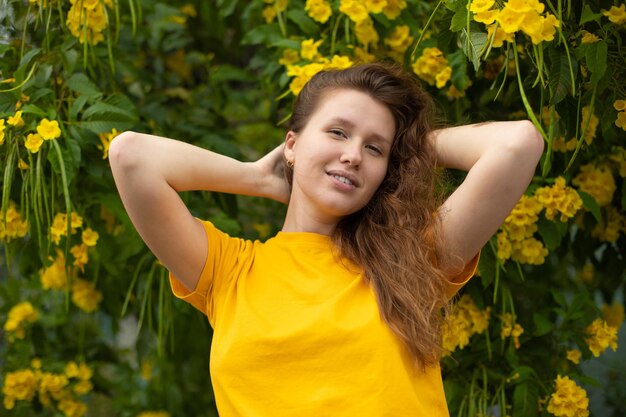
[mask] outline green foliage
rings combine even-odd
[[[0,348],[3,388],[12,372],[36,368],[32,361],[39,358],[42,371],[62,374],[69,361],[84,362],[93,370],[92,389],[71,398],[88,406],[90,415],[134,416],[146,410],[164,410],[175,416],[217,416],[208,373],[211,330],[206,320],[189,306],[171,299],[166,272],[138,237],[118,198],[105,153],[114,134],[130,129],[181,139],[239,159],[254,160],[283,140],[291,100],[302,84],[322,68],[339,68],[360,61],[391,58],[415,73],[437,101],[440,112],[451,124],[529,118],[543,135],[547,148],[526,197],[481,254],[478,276],[463,290],[486,321],[485,330],[443,358],[442,367],[451,415],[545,416],[557,375],[567,375],[586,387],[601,386],[616,416],[624,407],[616,400],[626,385],[623,374],[611,374],[611,381],[585,377],[582,367],[567,359],[568,350],[579,349],[584,363],[592,357],[588,329],[597,317],[612,318],[602,304],[624,306],[626,239],[626,122],[622,113],[626,111],[624,23],[609,16],[612,1],[545,1],[543,11],[528,16],[531,21],[553,15],[559,26],[546,23],[539,42],[533,29],[511,28],[503,21],[488,28],[470,1],[391,1],[381,13],[366,9],[375,2],[359,2],[366,15],[339,11],[343,1],[329,1],[329,19],[305,9],[305,0],[275,1],[162,2],[157,0],[101,1],[93,15],[72,12],[81,2],[8,0],[0,11],[0,146],[2,197],[0,235],[5,247],[0,259],[0,319],[5,327]],[[249,238],[265,238],[280,229],[284,208],[276,202],[211,193],[186,193],[183,198],[195,216],[210,219],[225,232]],[[12,416],[60,414],[61,400],[48,405],[37,395],[8,407],[2,411]],[[16,306],[27,300],[38,314],[23,307],[15,330]],[[317,51],[305,51],[306,40],[323,40]],[[87,245],[93,231],[99,233],[95,245]],[[37,142],[37,129],[51,137]],[[496,2],[489,10],[503,8],[507,2]],[[58,132],[43,119],[58,123]],[[23,126],[15,121],[20,110]],[[496,31],[509,28],[508,36]]]

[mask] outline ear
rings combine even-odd
[[[286,160],[289,161],[295,162],[295,155],[296,137],[297,139],[296,133],[290,130],[286,135],[285,140],[285,144],[283,152]]]

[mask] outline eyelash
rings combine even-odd
[[[339,136],[346,138],[347,138],[347,135],[342,130],[338,129],[330,129],[329,131],[332,135]],[[373,145],[366,145],[366,148],[371,150],[375,152],[377,155],[381,155],[384,153],[379,148]]]

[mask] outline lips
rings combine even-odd
[[[360,186],[360,182],[356,176],[350,173],[343,170],[331,170],[326,172],[326,174],[333,177],[339,181],[345,184],[350,185],[356,187]]]

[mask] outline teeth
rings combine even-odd
[[[344,183],[349,185],[353,185],[353,183],[348,179],[344,177],[337,175],[333,175],[333,177]]]

